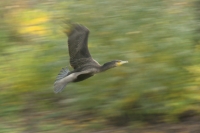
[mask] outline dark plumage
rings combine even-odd
[[[88,49],[88,40],[89,30],[85,27],[81,25],[77,24],[73,24],[72,26],[72,30],[68,33],[67,32],[68,38],[68,47],[70,58],[70,64],[73,68],[74,70],[70,72],[68,68],[62,69],[57,77],[55,82],[54,85],[54,92],[57,93],[63,90],[66,85],[71,82],[78,82],[86,79],[94,75],[95,74],[106,70],[120,65],[126,63],[128,63],[128,61],[115,60],[110,62],[108,62],[103,65],[101,65],[91,57],[91,56]]]

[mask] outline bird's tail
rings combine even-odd
[[[70,71],[69,70],[68,68],[63,69],[65,68],[62,68],[62,69],[58,75],[54,84],[54,92],[57,93],[62,91],[66,85],[66,83],[61,81],[63,80],[62,79],[66,77]]]

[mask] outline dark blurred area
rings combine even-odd
[[[8,0],[0,2],[0,74],[0,132],[5,133],[33,133],[37,132],[54,133],[100,133],[101,131],[107,133],[124,133],[137,132],[141,133],[160,132],[167,133],[200,132],[200,128],[198,127],[200,108],[200,54],[200,47],[199,43],[200,33],[200,0],[170,0],[166,1],[150,0],[129,0],[125,1],[113,0],[92,1],[88,0],[83,1],[75,0]],[[88,45],[93,58],[101,64],[115,59],[128,60],[128,64],[113,69],[97,75],[89,79],[82,82],[69,84],[61,93],[55,94],[53,91],[53,84],[58,73],[62,68],[67,66],[72,70],[69,64],[69,59],[67,43],[67,37],[63,32],[67,26],[62,22],[69,21],[82,24],[90,29],[90,33]]]

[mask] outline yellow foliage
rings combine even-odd
[[[200,75],[199,77],[200,73],[200,66],[198,65],[194,65],[196,66],[191,66],[187,68],[188,71],[196,76],[195,79],[195,81],[199,82],[200,80]]]
[[[48,20],[46,16],[42,16],[44,17],[35,18],[31,19],[28,23],[26,22],[22,22],[23,25],[31,25],[29,26],[34,25],[41,24],[47,22]]]
[[[49,20],[48,14],[45,12],[41,10],[34,10],[29,9],[25,10],[20,10],[16,11],[13,13],[11,13],[9,22],[12,26],[13,25],[13,21],[15,25],[12,27],[15,27],[17,31],[21,34],[32,34],[42,36],[42,35],[46,35],[48,33],[47,30],[46,22]]]
[[[188,71],[192,73],[200,74],[200,66],[196,65],[194,66],[187,67],[189,68],[186,70],[190,70]]]
[[[45,28],[41,26],[27,26],[23,28],[21,28],[19,32],[22,34],[31,33],[39,35],[45,35],[47,33]]]

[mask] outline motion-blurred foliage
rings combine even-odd
[[[48,17],[46,13],[41,11],[36,10],[30,11],[24,10],[26,11],[19,12],[20,16],[18,16],[19,21],[20,25],[19,32],[22,34],[32,34],[41,35],[45,35],[47,31],[42,24],[46,22],[48,19]]]
[[[164,121],[178,120],[180,114],[188,110],[194,110],[199,112],[199,74],[200,68],[198,62],[198,48],[194,46],[194,30],[198,28],[193,25],[199,21],[195,19],[195,13],[192,1],[186,0],[178,2],[176,1],[159,1],[155,0],[149,1],[143,0],[139,1],[135,0],[123,1],[109,0],[111,1],[71,1],[57,0],[56,2],[50,1],[38,2],[34,6],[26,4],[22,7],[19,5],[7,10],[8,5],[2,5],[2,9],[3,19],[0,19],[1,54],[0,77],[1,96],[0,100],[2,104],[0,111],[4,115],[9,112],[15,115],[24,109],[33,109],[37,114],[42,110],[48,110],[56,113],[67,114],[73,116],[82,116],[87,115],[105,118],[115,124],[121,124],[136,120],[145,120],[154,119],[153,115],[160,115]],[[68,21],[77,22],[86,26],[90,29],[89,48],[92,55],[100,64],[115,59],[128,60],[129,64],[105,72],[97,75],[83,82],[68,85],[62,93],[58,94],[53,93],[53,85],[55,77],[62,67],[69,66],[69,59],[67,47],[67,37],[61,32],[64,30],[62,21]]]

